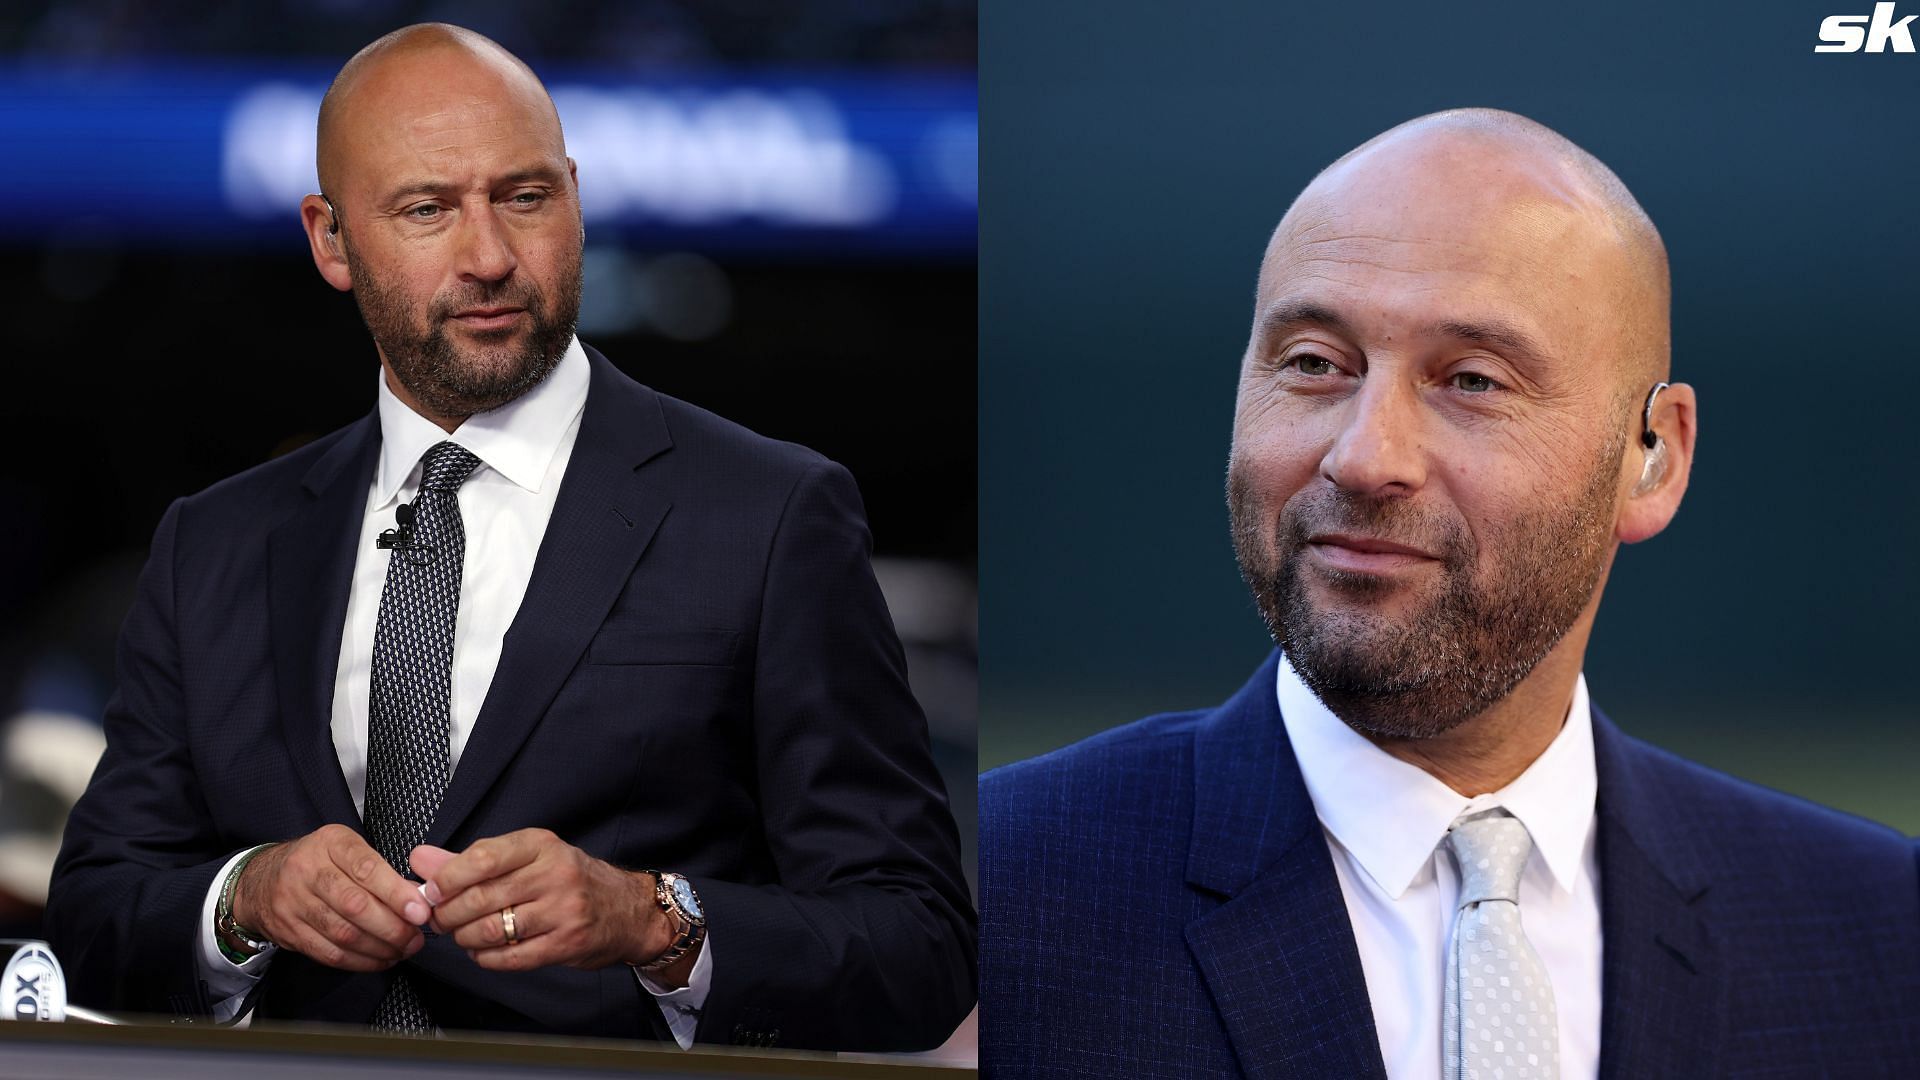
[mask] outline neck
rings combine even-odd
[[[380,359],[386,384],[395,397],[413,411],[450,433],[454,432],[471,414],[451,415],[439,414],[427,407],[415,397],[395,375],[383,354]]]
[[[1496,791],[1513,782],[1546,750],[1565,724],[1579,674],[1590,621],[1574,627],[1514,690],[1480,714],[1439,735],[1418,739],[1401,739],[1367,736],[1387,753],[1422,769],[1462,796],[1471,797]]]

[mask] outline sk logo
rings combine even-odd
[[[1822,43],[1815,46],[1814,51],[1818,53],[1885,52],[1889,45],[1897,53],[1914,53],[1915,47],[1909,25],[1919,16],[1909,15],[1894,22],[1895,2],[1880,2],[1875,4],[1873,15],[1836,15],[1827,17],[1821,22],[1819,36]]]

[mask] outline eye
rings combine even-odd
[[[441,209],[437,204],[427,203],[410,208],[405,212],[407,216],[417,221],[428,222],[436,220],[440,214]]]
[[[514,206],[522,208],[530,208],[538,206],[548,198],[544,192],[537,192],[529,191],[518,193],[509,200]]]
[[[1470,394],[1482,394],[1503,388],[1501,384],[1489,377],[1476,372],[1461,372],[1452,376],[1451,381],[1455,388]]]
[[[1339,370],[1332,361],[1314,354],[1302,354],[1289,359],[1286,363],[1294,367],[1303,375],[1317,376],[1335,375]]]

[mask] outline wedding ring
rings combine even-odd
[[[504,938],[507,945],[514,945],[519,943],[519,938],[517,934],[515,914],[511,905],[502,910],[501,917]]]

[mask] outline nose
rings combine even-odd
[[[456,270],[462,278],[490,283],[505,280],[517,267],[517,257],[506,233],[490,204],[462,215],[458,245]]]
[[[1374,496],[1406,495],[1418,490],[1426,482],[1427,462],[1419,405],[1415,389],[1385,378],[1364,379],[1361,388],[1339,409],[1338,428],[1321,462],[1321,475],[1343,490]]]

